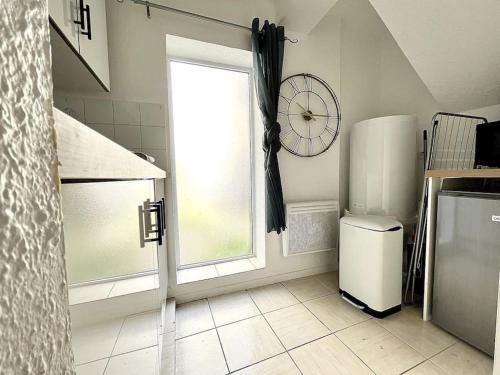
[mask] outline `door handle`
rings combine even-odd
[[[84,4],[84,0],[79,0],[79,15],[80,20],[75,20],[74,23],[80,25],[80,29],[81,29],[80,33],[83,35],[86,35],[89,40],[93,39],[92,38],[91,21],[90,8],[89,4],[85,5]],[[85,25],[86,22],[86,27]],[[85,30],[87,31],[82,31]]]

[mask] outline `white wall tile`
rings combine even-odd
[[[72,110],[75,114],[74,118],[78,120],[79,121],[84,122],[85,117],[84,112],[84,102],[82,98],[74,97],[67,97],[66,102],[66,106]]]
[[[141,126],[142,138],[142,149],[166,149],[165,128],[161,127]]]
[[[85,98],[84,100],[85,110],[85,122],[95,124],[113,124],[113,108],[112,101],[109,100]]]
[[[143,148],[142,152],[155,158],[155,160],[154,165],[166,171],[168,171],[168,165],[166,155],[166,150],[162,149],[147,149]]]
[[[163,105],[154,103],[140,103],[140,121],[141,125],[146,126],[165,126],[165,116],[164,109]]]
[[[119,144],[127,148],[141,148],[141,139],[140,126],[134,126],[124,125],[122,126],[115,126],[115,141]]]
[[[140,125],[140,120],[139,103],[123,101],[113,101],[114,121],[114,125]]]
[[[66,101],[66,96],[65,96],[54,94],[53,98],[54,106],[55,107],[62,110],[62,108],[64,105]]]
[[[89,127],[106,137],[112,140],[116,139],[115,138],[114,133],[114,126],[110,124],[88,124]]]
[[[82,98],[62,96],[54,96],[54,106],[79,121],[84,122],[84,103]]]

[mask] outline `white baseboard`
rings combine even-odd
[[[178,294],[174,295],[177,304],[184,303],[196,300],[233,292],[249,289],[262,286],[294,279],[337,270],[336,264],[330,264],[322,266],[299,270],[246,281],[234,283],[213,288],[206,288],[208,289],[201,288],[193,292]]]

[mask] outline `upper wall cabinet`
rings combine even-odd
[[[110,92],[107,32],[105,0],[49,0],[49,10],[51,30],[52,65],[54,84],[55,89],[86,91],[106,90]]]

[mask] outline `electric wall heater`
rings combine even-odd
[[[287,227],[282,236],[283,242],[283,250],[284,256],[288,256],[307,253],[336,250],[338,245],[339,206],[338,201],[317,201],[311,202],[292,203],[286,204],[286,217]]]

